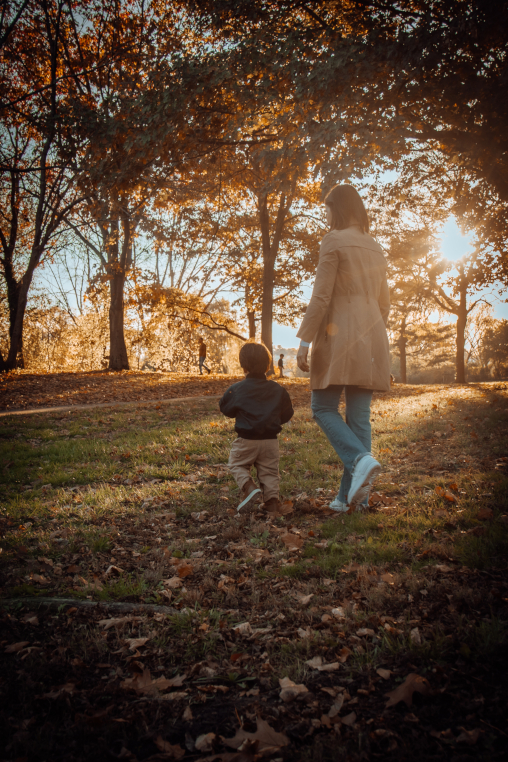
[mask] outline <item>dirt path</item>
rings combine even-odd
[[[0,374],[0,416],[39,412],[50,413],[91,408],[138,404],[145,405],[220,397],[230,385],[240,380],[244,376],[222,375],[200,376],[185,374],[134,372],[93,372],[40,374],[16,371],[8,374]],[[310,395],[308,379],[285,379],[280,382],[287,388],[297,405],[308,404]]]
[[[148,406],[161,405],[161,400],[145,400],[119,401],[103,403],[96,403],[76,405],[20,409],[15,409],[4,411],[0,411],[0,417],[15,416],[25,416],[33,414],[47,413],[47,414],[73,411],[86,410],[97,408],[111,408],[148,405]],[[219,394],[206,395],[187,397],[176,397],[172,399],[162,400],[163,403],[166,404],[190,402],[203,401],[211,399],[218,399],[223,395]]]

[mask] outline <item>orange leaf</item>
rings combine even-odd
[[[431,695],[431,690],[430,685],[426,679],[415,673],[411,673],[406,677],[405,681],[394,690],[385,694],[388,698],[386,705],[387,708],[395,705],[402,701],[411,706],[414,692],[418,692],[424,695]]]
[[[192,565],[184,561],[184,562],[176,566],[177,573],[180,578],[184,578],[192,574],[193,574],[193,569]]]
[[[297,535],[288,532],[280,537],[281,539],[288,549],[289,550],[297,550],[301,548],[303,544],[303,538]]]

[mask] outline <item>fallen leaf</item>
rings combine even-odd
[[[114,565],[110,565],[103,576],[107,577],[113,574],[120,577],[124,570]]]
[[[268,515],[276,517],[281,516],[286,516],[294,512],[293,501],[290,500],[277,504],[272,511],[267,511]]]
[[[188,691],[174,691],[174,692],[162,695],[159,699],[166,701],[177,701],[183,699],[188,699]]]
[[[375,631],[369,628],[360,628],[356,633],[357,636],[362,637],[371,637],[375,635]]]
[[[130,622],[140,621],[140,619],[142,618],[128,615],[123,617],[116,617],[107,619],[99,620],[98,624],[106,630],[110,629],[112,627],[119,627]]]
[[[311,659],[304,662],[309,666],[314,669],[317,669],[322,665],[323,661],[321,656],[316,656]]]
[[[337,662],[327,663],[323,663],[322,656],[317,656],[312,659],[306,661],[305,663],[310,667],[319,671],[335,671],[340,668],[340,664]]]
[[[44,697],[47,698],[54,699],[59,698],[65,695],[73,695],[76,691],[76,685],[73,683],[66,683],[60,687],[48,693],[44,694]]]
[[[149,670],[145,668],[142,674],[136,674],[133,678],[128,678],[121,683],[122,688],[136,691],[137,693],[150,694],[156,694],[161,691],[163,691],[170,687],[180,687],[185,679],[186,675],[177,676],[171,679],[160,677],[156,679],[152,679],[151,675]]]
[[[223,590],[224,588],[227,592],[229,584],[230,585],[234,585],[235,583],[235,579],[226,575],[222,574],[221,573],[220,579],[217,586],[218,590]]]
[[[294,593],[294,597],[296,598],[300,605],[304,606],[308,604],[314,595],[312,594],[305,595],[297,591],[297,592]]]
[[[442,731],[431,731],[430,734],[432,737],[447,741],[455,741],[455,737],[453,731],[449,728]]]
[[[182,716],[183,720],[187,721],[191,721],[193,718],[193,714],[190,705],[185,708],[185,709]]]
[[[338,655],[339,661],[340,663],[344,663],[352,652],[352,650],[347,647],[343,647],[339,650]]]
[[[297,684],[293,682],[290,678],[286,677],[278,680],[281,688],[281,691],[279,695],[282,700],[286,702],[289,702],[293,700],[298,696],[308,693],[308,690],[305,685],[301,684]]]
[[[334,608],[331,610],[331,614],[336,618],[341,619],[341,618],[345,618],[345,613],[344,608],[339,606],[339,607]]]
[[[184,578],[188,576],[193,574],[193,566],[185,562],[179,564],[176,568],[179,577]]]
[[[488,520],[493,518],[493,513],[492,509],[487,507],[482,507],[478,512],[476,516],[476,518],[482,521]]]
[[[16,643],[6,646],[5,651],[5,653],[16,653],[20,651],[26,647],[30,643],[27,641],[21,641]]]
[[[465,742],[473,746],[477,742],[481,732],[481,730],[477,728],[469,731],[462,727],[457,728],[462,731],[456,739],[457,743],[461,742]]]
[[[261,751],[266,748],[272,748],[277,749],[281,747],[289,745],[290,741],[288,737],[284,734],[276,731],[265,721],[258,717],[256,717],[257,728],[255,733],[250,733],[241,728],[238,729],[234,737],[229,739],[224,739],[224,743],[231,748],[238,749],[247,741],[258,742],[258,749]]]
[[[381,580],[386,583],[389,584],[394,584],[395,580],[394,576],[390,573],[386,573],[382,575],[381,576]]]
[[[288,533],[284,534],[280,538],[289,550],[297,550],[301,548],[304,542],[303,538],[297,535],[288,532]]]
[[[356,714],[354,711],[342,718],[342,724],[349,726],[352,726],[356,720]]]
[[[377,670],[376,668],[376,673],[383,679],[389,679],[392,673],[392,671],[387,669],[382,668],[378,668]]]
[[[181,577],[177,576],[163,580],[163,582],[164,586],[168,588],[173,589],[181,587],[183,585],[183,581]]]
[[[251,626],[249,622],[245,622],[234,626],[232,629],[235,633],[246,636],[248,636],[252,634],[252,630]]]
[[[174,759],[179,760],[184,756],[186,752],[181,746],[177,745],[172,745],[167,741],[163,739],[161,735],[159,735],[154,742],[158,749],[166,755],[169,755],[168,759]]]
[[[420,646],[422,643],[422,641],[420,633],[418,627],[416,627],[410,630],[410,642],[414,645]]]
[[[249,556],[256,561],[260,561],[264,558],[270,557],[270,553],[268,550],[260,548],[253,548],[249,550]]]
[[[150,638],[147,637],[143,638],[135,638],[125,639],[125,643],[128,645],[129,649],[133,651],[140,647],[144,646]]]
[[[39,625],[39,621],[37,615],[33,613],[29,613],[24,616],[22,621],[29,624],[34,625]]]
[[[195,747],[198,751],[205,752],[212,751],[213,743],[216,738],[216,734],[212,732],[207,733],[199,736],[198,737],[195,742]]]
[[[387,708],[395,705],[403,700],[408,706],[412,705],[413,692],[418,692],[424,695],[431,695],[431,689],[427,679],[415,673],[411,673],[406,677],[405,681],[394,690],[385,694],[388,698],[386,705]]]
[[[340,712],[344,703],[344,694],[339,694],[335,699],[333,704],[328,713],[328,717],[332,719],[337,716]]]
[[[434,568],[441,573],[445,574],[453,571],[453,568],[445,564],[437,564]]]

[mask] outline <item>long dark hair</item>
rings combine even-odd
[[[350,185],[337,185],[330,190],[325,199],[325,204],[331,208],[332,214],[332,219],[330,230],[340,230],[346,228],[351,225],[353,221],[358,224],[361,229],[362,233],[368,233],[369,229],[369,221],[366,209],[360,196],[354,187]]]

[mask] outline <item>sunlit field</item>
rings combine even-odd
[[[173,745],[185,749],[185,732],[195,724],[202,734],[215,733],[206,749],[220,753],[221,737],[235,736],[236,710],[247,717],[262,700],[274,717],[284,714],[286,727],[304,723],[305,733],[287,736],[310,761],[318,743],[323,759],[337,759],[334,737],[340,735],[345,754],[357,754],[360,737],[372,752],[405,759],[417,736],[422,755],[440,752],[441,737],[458,748],[470,749],[459,734],[474,731],[476,759],[501,759],[505,718],[497,699],[502,688],[492,664],[505,664],[508,530],[508,392],[506,383],[443,387],[403,387],[375,397],[373,408],[374,453],[384,467],[367,512],[350,515],[334,514],[326,507],[338,488],[341,473],[335,455],[303,404],[280,436],[283,505],[277,514],[267,516],[261,505],[245,516],[237,516],[238,491],[225,466],[233,435],[232,422],[219,415],[216,400],[30,415],[0,418],[2,477],[2,604],[8,615],[4,620],[2,670],[10,681],[8,699],[18,717],[36,717],[28,735],[16,734],[11,754],[33,757],[36,742],[42,759],[57,745],[84,744],[91,754],[103,741],[144,758],[161,750],[160,727]],[[451,695],[467,695],[469,721],[464,731],[454,725]],[[386,694],[400,687],[405,698],[385,710]],[[146,739],[133,729],[142,713],[151,729]],[[414,699],[405,681],[410,672],[422,679]],[[55,710],[64,715],[57,727],[48,719]],[[77,711],[83,720],[75,727],[71,719]],[[285,688],[294,700],[280,699]]]

